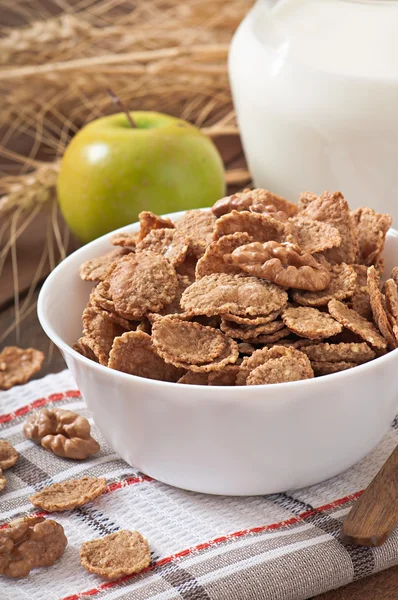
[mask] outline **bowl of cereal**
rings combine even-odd
[[[352,213],[341,193],[302,194],[297,206],[265,190],[248,190],[217,202],[212,209],[188,211],[160,217],[144,211],[139,222],[93,241],[69,256],[51,273],[41,289],[38,306],[39,319],[47,335],[59,347],[96,422],[111,446],[123,459],[146,474],[168,484],[197,492],[232,495],[268,494],[311,485],[338,474],[364,457],[381,440],[398,410],[398,292],[398,232],[390,228],[391,218],[364,207]]]

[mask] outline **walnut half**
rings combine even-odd
[[[71,411],[56,408],[54,409],[42,409],[32,414],[24,425],[23,430],[25,436],[36,443],[40,443],[45,448],[50,450],[58,456],[74,459],[85,459],[90,455],[98,452],[100,448],[98,443],[91,436],[91,428],[87,419]]]
[[[231,256],[234,263],[250,274],[273,282],[283,287],[315,291],[325,290],[330,281],[330,272],[325,266],[316,261],[312,255],[305,253],[296,245],[288,243],[280,243],[273,241],[262,243],[256,242],[242,246],[233,251]]]
[[[0,530],[0,574],[15,578],[24,577],[28,575],[33,568],[53,565],[63,554],[67,544],[67,540],[62,526],[55,521],[41,517],[15,519],[9,523],[8,527]]]

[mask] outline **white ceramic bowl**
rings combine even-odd
[[[339,373],[310,380],[265,386],[231,387],[208,387],[183,385],[146,379],[112,370],[83,357],[71,348],[81,334],[81,316],[93,284],[80,280],[78,270],[81,263],[108,251],[111,247],[107,235],[81,248],[63,261],[48,277],[41,291],[38,306],[39,319],[45,332],[60,349],[98,426],[115,451],[129,463],[143,472],[165,483],[194,491],[216,494],[249,495],[275,493],[314,484],[337,474],[357,462],[379,442],[398,410],[398,350],[361,366]],[[390,230],[385,253],[387,274],[398,261],[398,231]],[[136,223],[118,231],[137,231]]]

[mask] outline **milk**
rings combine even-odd
[[[342,191],[352,207],[367,205],[375,207],[379,211],[390,212],[398,225],[398,0],[355,1],[343,0],[283,0],[269,9],[271,3],[260,0],[240,26],[232,42],[229,60],[230,80],[245,152],[256,186],[265,187],[292,200],[296,199],[301,191],[308,190],[319,193],[326,189]]]

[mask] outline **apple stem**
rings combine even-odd
[[[123,112],[124,112],[128,120],[130,125],[132,128],[136,128],[137,126],[124,104],[116,94],[109,88],[107,88],[107,92],[111,98],[113,103],[118,106],[121,110]]]

